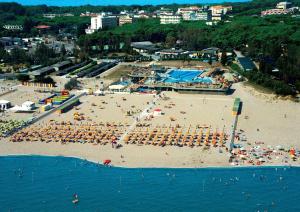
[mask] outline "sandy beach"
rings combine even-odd
[[[274,95],[257,93],[253,88],[239,84],[234,84],[235,91],[233,95],[225,96],[181,94],[170,92],[165,92],[166,100],[158,99],[149,112],[150,113],[156,108],[161,108],[164,115],[153,117],[149,120],[140,120],[145,123],[150,127],[180,125],[184,129],[198,125],[206,125],[218,130],[224,129],[225,133],[229,134],[233,120],[232,105],[235,97],[240,97],[243,103],[242,112],[239,118],[237,129],[243,129],[247,142],[238,142],[248,149],[253,148],[258,143],[261,148],[274,147],[280,145],[286,148],[294,147],[299,150],[300,146],[299,141],[300,131],[296,129],[300,122],[300,111],[298,103],[285,100],[274,99]],[[129,167],[197,167],[220,166],[230,166],[229,160],[230,154],[223,149],[213,147],[206,149],[199,147],[157,146],[133,144],[122,144],[123,148],[115,149],[109,144],[104,146],[91,144],[70,143],[64,144],[52,142],[48,143],[42,142],[7,142],[7,138],[0,141],[0,155],[18,155],[26,154],[64,156],[76,157],[99,163],[109,158],[114,166]],[[154,95],[130,94],[115,94],[103,96],[85,96],[81,99],[82,103],[78,106],[81,112],[89,122],[104,122],[125,123],[129,126],[154,98]],[[52,114],[33,126],[42,127],[53,118],[57,121],[72,121],[74,109],[62,115]],[[284,159],[284,156],[273,156],[262,165],[299,165],[299,160]],[[133,112],[134,116],[125,116],[128,110]],[[170,116],[175,117],[175,121],[170,120]],[[242,165],[252,165],[250,164],[238,164]]]

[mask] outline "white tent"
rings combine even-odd
[[[102,90],[98,90],[94,92],[94,94],[100,96],[104,95],[104,91]]]
[[[33,110],[35,107],[35,103],[30,101],[26,101],[22,104],[22,108],[26,108],[28,110]]]
[[[115,85],[111,85],[109,86],[109,90],[119,92],[124,90],[126,86],[125,85],[117,84]]]
[[[35,103],[30,101],[26,101],[20,106],[17,105],[14,107],[10,109],[17,112],[19,111],[22,111],[27,112],[34,111],[35,107]]]

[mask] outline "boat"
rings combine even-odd
[[[107,159],[103,161],[104,166],[105,165],[109,165],[111,162],[111,160]]]
[[[78,195],[76,194],[74,194],[73,197],[72,203],[75,204],[77,204],[79,201]]]

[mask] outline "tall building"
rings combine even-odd
[[[114,27],[118,26],[118,18],[115,16],[111,16],[106,14],[102,14],[95,17],[91,17],[91,25],[85,30],[86,32],[86,34],[91,34],[96,31],[100,29]]]
[[[163,24],[179,24],[181,21],[181,16],[179,15],[161,15],[160,18],[160,23]]]

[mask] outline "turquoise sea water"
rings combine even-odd
[[[300,190],[300,168],[279,167],[253,168],[216,168],[194,169],[140,169],[112,168],[73,158],[30,156],[9,156],[0,158],[0,211],[299,211]],[[78,194],[80,202],[76,205],[72,204],[72,197],[74,193]]]
[[[86,4],[95,5],[148,5],[153,4],[151,5],[170,4],[176,3],[181,4],[196,4],[194,3],[203,4],[221,3],[224,2],[245,2],[250,0],[124,0],[71,0],[66,0],[62,1],[56,0],[6,0],[0,0],[0,2],[10,2],[12,1],[20,3],[26,5],[38,5],[45,4],[51,6],[69,6],[88,5]]]

